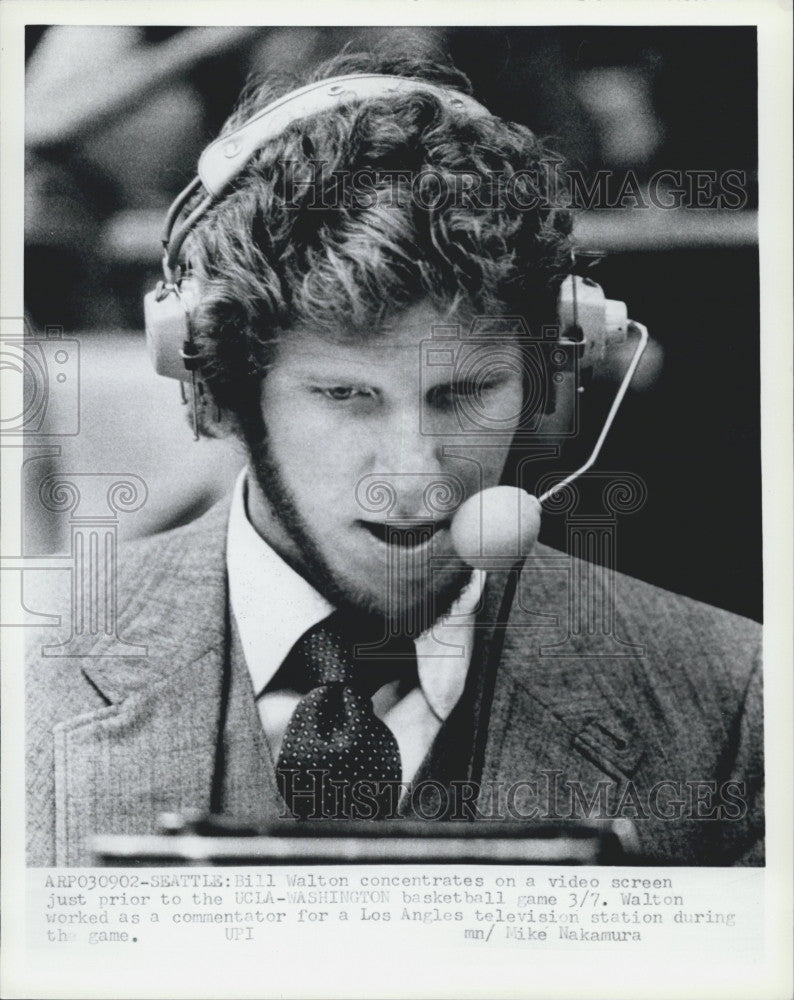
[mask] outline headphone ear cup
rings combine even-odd
[[[578,275],[569,275],[561,285],[558,301],[558,321],[562,337],[567,335],[572,328],[577,328],[584,343],[580,364],[580,369],[596,369],[603,364],[610,348],[627,340],[628,322],[626,304],[618,300],[606,299],[602,288],[592,280]]]
[[[185,365],[183,352],[190,341],[190,323],[189,314],[195,291],[193,279],[186,278],[178,286],[166,286],[162,283],[144,296],[144,310],[147,350],[153,367],[159,375],[188,382],[192,375]]]

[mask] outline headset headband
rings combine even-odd
[[[490,112],[470,96],[458,91],[415,78],[376,74],[353,74],[315,82],[276,99],[237,129],[213,141],[202,153],[198,165],[198,175],[175,200],[168,211],[162,240],[165,251],[163,265],[166,280],[170,285],[178,281],[178,259],[181,248],[191,229],[265,144],[281,135],[294,122],[345,104],[378,98],[399,96],[419,92],[430,93],[448,107],[474,117],[491,117]],[[201,187],[208,193],[172,236],[175,224],[189,198]]]

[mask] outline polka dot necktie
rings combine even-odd
[[[341,615],[336,612],[303,635],[290,654],[295,669],[303,674],[311,687],[298,704],[288,724],[277,763],[277,783],[291,815],[300,818],[385,818],[395,813],[402,773],[399,749],[393,733],[373,712],[371,694],[394,677],[416,675],[416,660],[413,642],[409,639],[391,640],[387,647],[379,642],[376,655],[367,655],[364,644],[375,644],[375,639],[358,634],[354,641]]]

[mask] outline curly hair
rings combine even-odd
[[[243,412],[258,400],[259,385],[272,361],[274,343],[294,325],[375,337],[385,318],[426,299],[440,311],[461,316],[523,315],[531,327],[553,320],[557,288],[570,267],[570,215],[549,196],[546,163],[560,162],[528,128],[493,117],[474,117],[442,102],[428,91],[350,104],[298,121],[259,151],[229,189],[196,226],[186,245],[189,268],[201,291],[191,319],[201,359],[201,377],[214,403],[244,423]],[[415,78],[470,94],[470,81],[448,62],[349,51],[317,67],[305,80],[260,80],[248,85],[222,133],[233,130],[279,96],[304,83],[352,73],[379,73]]]

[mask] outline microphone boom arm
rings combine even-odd
[[[592,467],[599,455],[607,435],[612,425],[630,384],[649,339],[647,328],[643,325],[632,320],[628,320],[628,327],[638,333],[640,338],[630,363],[618,389],[594,448],[586,462],[578,469],[541,495],[537,500],[541,505],[558,491],[573,481]]]

